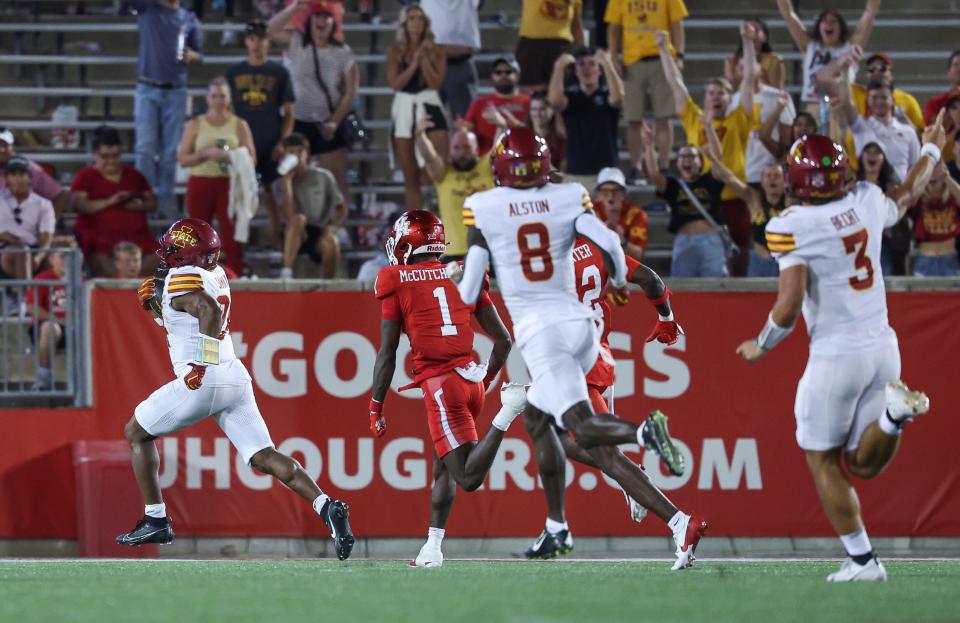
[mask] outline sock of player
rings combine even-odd
[[[438,549],[441,547],[445,532],[443,528],[430,527],[428,531],[428,537],[427,544],[437,548]]]
[[[671,530],[675,537],[684,526],[686,521],[690,517],[681,511],[677,511],[673,517],[669,520],[667,525]]]
[[[902,431],[902,426],[907,421],[907,417],[901,420],[894,419],[888,410],[885,410],[878,420],[878,424],[881,430],[888,435],[893,436],[898,436]]]
[[[644,420],[639,426],[636,433],[637,443],[641,449],[645,447],[644,433],[646,426],[646,420]]]
[[[855,532],[845,535],[841,535],[840,539],[849,556],[859,565],[863,565],[870,561],[874,556],[870,540],[865,529],[865,527]]]
[[[160,504],[145,505],[145,515],[149,517],[156,518],[165,518],[166,516],[165,503],[158,503]]]
[[[281,267],[280,278],[285,279],[289,279],[293,277],[293,267]]]
[[[502,406],[493,419],[492,425],[501,431],[506,432],[511,424],[519,414],[514,412],[509,406]]]
[[[325,504],[331,499],[326,494],[320,493],[322,494],[313,501],[312,505],[316,513],[323,518],[323,511]]]
[[[558,522],[553,520],[548,517],[546,520],[546,531],[551,534],[557,534],[563,530],[567,530],[568,526],[567,522]]]

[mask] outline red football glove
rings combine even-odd
[[[671,345],[677,342],[679,336],[685,334],[682,328],[676,321],[667,321],[658,319],[656,324],[646,340],[646,342],[651,342],[655,340],[667,345]]]
[[[202,385],[202,380],[204,376],[206,368],[207,367],[192,363],[190,364],[191,370],[188,374],[184,376],[184,381],[189,390],[198,390]]]
[[[623,306],[627,304],[630,296],[628,286],[625,286],[621,288],[615,288],[611,286],[606,293],[606,297],[609,303],[618,306]]]
[[[154,277],[148,277],[143,281],[138,290],[138,296],[142,309],[150,309],[153,300],[157,295]]]
[[[384,436],[386,429],[386,420],[382,413],[383,403],[371,398],[369,406],[370,418],[370,430],[378,438]]]

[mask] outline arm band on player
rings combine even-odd
[[[383,402],[375,399],[371,398],[369,405],[369,409],[371,413],[382,414]]]
[[[194,362],[200,365],[219,365],[220,361],[220,343],[218,339],[201,334],[198,337],[197,350]]]
[[[921,157],[926,156],[932,159],[934,163],[939,162],[941,158],[941,151],[935,144],[929,143],[925,143],[922,147],[920,153]]]
[[[468,305],[475,304],[483,285],[485,275],[489,264],[490,254],[488,250],[480,246],[475,245],[470,247],[464,262],[463,273],[458,289],[461,299]]]
[[[627,268],[624,251],[621,246],[619,236],[605,225],[593,214],[589,212],[583,212],[575,221],[576,231],[595,243],[613,260],[613,273],[610,280],[614,288],[623,288],[627,283]]]
[[[648,299],[651,305],[655,307],[667,302],[668,299],[672,296],[672,292],[670,291],[668,287],[664,286],[664,294],[658,298],[654,299]]]
[[[773,348],[791,333],[793,326],[785,328],[776,324],[770,314],[764,327],[758,336],[755,340],[756,345],[767,352]]]

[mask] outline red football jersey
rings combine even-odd
[[[470,322],[475,309],[492,304],[486,284],[475,306],[466,305],[460,297],[455,283],[446,276],[444,266],[441,262],[434,260],[413,265],[387,266],[379,272],[375,285],[375,296],[381,300],[382,318],[400,322],[404,331],[409,337],[413,354],[414,382],[419,383],[426,379],[446,373],[454,368],[466,365],[475,360],[473,353],[474,332]]]

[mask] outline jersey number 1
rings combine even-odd
[[[863,278],[856,276],[849,278],[849,284],[855,290],[866,290],[872,288],[874,281],[874,270],[871,259],[866,253],[868,241],[868,233],[866,229],[862,229],[841,239],[845,246],[846,254],[855,254],[854,263],[854,267],[858,272],[862,269],[866,271],[866,276]]]
[[[442,322],[441,331],[441,336],[450,336],[458,334],[457,326],[453,324],[450,312],[445,289],[441,285],[433,290],[433,296],[438,300],[440,308]]]
[[[536,282],[549,280],[553,275],[554,271],[550,249],[549,231],[543,223],[527,223],[517,229],[517,242],[520,253],[520,258],[523,275],[530,281]],[[540,259],[541,268],[534,269],[533,259]],[[536,242],[531,245],[531,238],[535,238]]]

